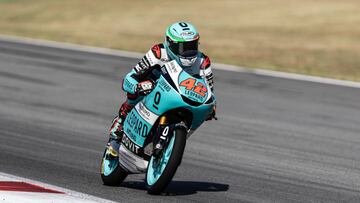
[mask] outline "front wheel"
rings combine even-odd
[[[170,182],[175,174],[178,167],[181,162],[186,142],[186,131],[182,129],[175,129],[174,133],[169,142],[166,148],[165,148],[161,157],[155,158],[153,155],[151,158],[148,165],[145,180],[146,186],[149,194],[158,194],[162,192]]]

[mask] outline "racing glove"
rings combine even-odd
[[[150,93],[154,87],[154,82],[150,81],[152,80],[147,80],[142,82],[141,82],[137,84],[136,91],[135,91],[137,95],[142,96],[144,96]]]

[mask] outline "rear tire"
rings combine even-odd
[[[165,169],[160,169],[163,167],[156,165],[155,161],[155,157],[151,156],[147,170],[145,180],[146,187],[149,194],[153,194],[155,195],[161,193],[165,189],[172,179],[175,174],[177,169],[181,162],[184,150],[186,143],[186,131],[182,129],[175,129],[174,134],[167,147],[164,152],[162,160],[167,153],[170,153],[170,157],[167,162]],[[162,170],[159,175],[159,169]],[[172,147],[172,150],[169,148]]]
[[[128,175],[128,174],[124,169],[123,170],[119,164],[119,160],[117,159],[109,160],[111,159],[106,159],[106,148],[101,162],[101,177],[104,184],[104,185],[113,186],[121,184],[125,179]],[[111,164],[117,165],[114,167],[110,167]],[[106,173],[105,170],[108,170]],[[108,169],[111,168],[113,169]]]

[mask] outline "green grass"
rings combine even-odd
[[[168,25],[179,20],[192,21],[197,27],[201,34],[201,49],[210,56],[213,62],[233,64],[243,66],[276,70],[351,80],[360,81],[360,0],[305,0],[301,1],[293,0],[226,0],[222,1],[206,0],[193,1],[185,0],[176,2],[160,0],[146,1],[134,0],[130,1],[114,0],[101,1],[81,0],[64,0],[60,1],[50,0],[0,0],[0,33],[27,37],[38,38],[118,49],[142,52],[146,52],[152,44],[163,41],[163,36]]]

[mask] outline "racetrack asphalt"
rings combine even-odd
[[[339,202],[360,202],[360,89],[262,76],[251,73],[245,73],[215,70],[215,86],[218,103],[218,121],[208,121],[196,131],[188,141],[182,163],[173,180],[162,196],[152,196],[147,194],[143,180],[145,175],[130,175],[121,186],[113,187],[103,186],[99,173],[99,165],[107,138],[107,130],[120,104],[125,98],[121,88],[121,79],[131,69],[138,59],[44,47],[4,41],[0,41],[0,171],[32,179],[111,200],[125,202]]]

